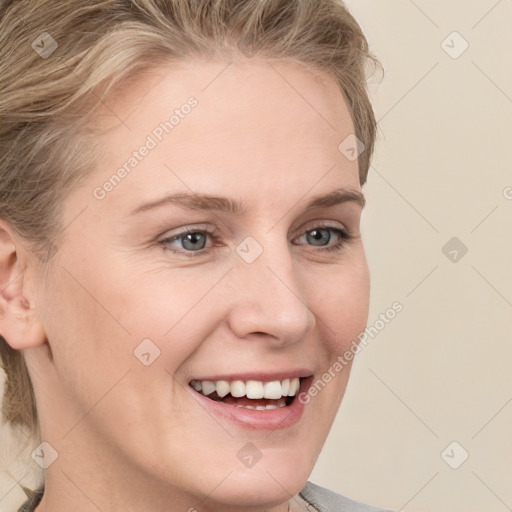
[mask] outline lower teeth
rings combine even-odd
[[[269,410],[281,408],[288,406],[292,403],[295,397],[293,396],[289,396],[283,397],[277,400],[265,399],[255,399],[255,402],[259,405],[252,405],[247,403],[248,399],[245,397],[241,397],[240,399],[232,397],[231,394],[221,397],[215,391],[206,396],[211,400],[240,408],[244,408],[254,410]],[[238,403],[239,400],[245,403]],[[265,403],[266,402],[274,402],[272,403]],[[260,403],[264,401],[264,404]]]
[[[286,404],[274,405],[261,406],[257,406],[245,405],[235,404],[235,407],[244,408],[254,410],[270,410],[279,408],[286,407]]]

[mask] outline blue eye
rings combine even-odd
[[[340,238],[337,242],[325,248],[319,249],[321,251],[340,250],[345,244],[347,242],[353,239],[352,235],[345,229],[328,226],[319,226],[311,230],[309,230],[302,236],[306,236],[308,242],[312,242],[312,245],[317,246],[321,246],[328,245],[331,240],[331,236],[329,233],[334,233]],[[321,242],[318,245],[317,242]]]
[[[208,236],[215,241],[218,239],[216,232],[203,229],[186,229],[185,231],[164,239],[158,243],[166,250],[189,257],[201,256],[209,251],[205,249]],[[305,236],[308,243],[318,248],[317,251],[330,251],[341,250],[348,242],[354,238],[348,230],[337,227],[321,225],[306,231],[299,239]],[[330,243],[333,232],[339,238],[334,244]],[[180,242],[182,250],[174,250],[175,242]]]
[[[215,232],[204,230],[198,230],[186,229],[186,230],[173,236],[160,241],[159,243],[164,246],[165,249],[175,253],[182,254],[191,257],[205,253],[204,249],[206,244],[206,240],[208,236],[215,238]],[[182,248],[189,252],[196,253],[194,254],[187,254],[183,251],[171,249],[171,247],[176,240],[182,242]]]

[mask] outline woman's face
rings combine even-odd
[[[360,233],[360,190],[357,161],[344,155],[338,147],[354,130],[347,107],[333,78],[322,78],[294,64],[239,60],[228,66],[226,62],[189,62],[162,67],[108,102],[101,122],[113,127],[100,139],[105,149],[98,167],[67,197],[63,212],[65,229],[54,256],[51,278],[40,290],[38,313],[51,349],[51,358],[42,351],[30,359],[44,436],[60,455],[47,471],[47,482],[64,472],[96,503],[105,494],[117,493],[122,481],[124,496],[146,495],[145,504],[164,495],[185,510],[277,505],[298,492],[307,480],[332,423],[346,387],[350,366],[334,372],[333,367],[367,325],[369,276]],[[288,380],[300,379],[302,394],[330,368],[334,377],[306,400],[280,398]],[[311,201],[338,192],[337,201]],[[272,398],[260,399],[262,384]]]

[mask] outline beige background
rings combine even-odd
[[[512,508],[512,442],[512,380],[509,367],[512,356],[512,170],[512,63],[512,0],[352,0],[347,2],[385,68],[384,80],[372,79],[371,90],[381,131],[366,191],[368,203],[362,224],[372,278],[372,298],[369,326],[397,300],[405,307],[358,355],[342,407],[311,479],[317,483],[359,500],[399,511],[434,512],[503,512]],[[0,477],[0,511],[11,512],[24,498],[16,479],[29,486],[37,484],[37,474],[16,462],[20,456],[4,430],[0,432],[3,461],[13,475]],[[463,257],[459,246],[441,250],[454,236],[469,249]],[[456,59],[463,48],[464,39],[470,46]]]

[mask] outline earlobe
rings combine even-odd
[[[0,334],[14,350],[19,350],[33,347],[43,344],[46,339],[44,330],[34,307],[34,297],[29,296],[27,281],[27,264],[22,265],[20,255],[22,248],[9,225],[0,218]]]

